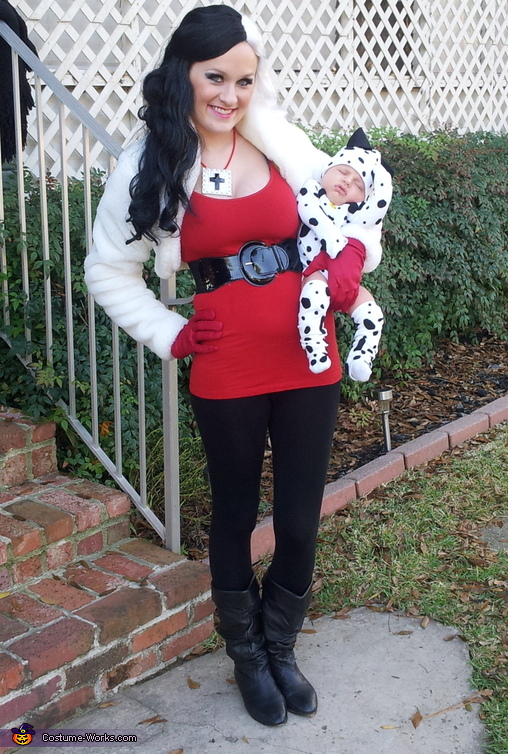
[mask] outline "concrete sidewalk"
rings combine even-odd
[[[138,736],[138,744],[102,744],[89,749],[98,754],[114,752],[120,754],[331,754],[481,754],[485,751],[486,735],[478,714],[480,706],[476,701],[466,707],[462,702],[475,693],[471,686],[467,646],[452,629],[431,621],[424,629],[418,619],[360,608],[341,620],[325,617],[306,622],[297,644],[298,664],[316,687],[319,698],[319,711],[312,719],[290,715],[286,725],[276,728],[265,727],[252,720],[246,712],[235,684],[231,683],[233,667],[224,650],[187,661],[155,678],[125,690],[112,698],[112,704],[81,715],[66,723],[65,729],[133,733]],[[30,751],[69,752],[69,747],[56,745],[50,747],[30,747]],[[424,718],[415,729],[411,719],[418,711]]]

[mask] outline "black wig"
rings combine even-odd
[[[247,39],[241,14],[227,6],[216,5],[194,9],[188,13],[173,34],[166,48],[161,65],[146,76],[143,86],[144,105],[138,115],[146,123],[147,135],[137,174],[130,184],[131,200],[128,219],[134,227],[135,235],[131,240],[138,240],[145,236],[157,244],[154,226],[173,235],[179,232],[176,220],[179,204],[188,209],[189,199],[184,187],[185,176],[195,163],[199,146],[199,137],[190,120],[194,105],[194,93],[189,77],[189,69],[194,62],[208,60],[221,56],[234,46]]]

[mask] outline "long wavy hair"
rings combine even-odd
[[[188,75],[193,62],[219,57],[241,41],[247,41],[255,51],[259,62],[252,103],[274,106],[277,98],[269,73],[259,30],[249,19],[227,6],[218,5],[195,9],[186,15],[168,43],[161,65],[146,76],[143,85],[144,104],[139,112],[139,117],[145,123],[147,132],[137,174],[130,183],[130,202],[128,219],[134,229],[133,237],[127,243],[146,237],[153,243],[158,243],[156,229],[176,236],[180,231],[176,220],[179,207],[189,208],[189,199],[185,186],[186,176],[195,163],[200,145],[199,136],[191,121],[194,105],[194,91]]]
[[[199,137],[190,120],[194,104],[194,93],[189,78],[190,61],[170,57],[167,61],[146,76],[143,86],[144,105],[139,112],[140,119],[145,122],[147,130],[143,152],[140,159],[139,171],[130,184],[131,200],[128,219],[134,227],[135,235],[131,240],[138,240],[145,236],[155,243],[159,242],[152,229],[157,225],[160,229],[173,235],[179,231],[175,218],[180,204],[187,208],[189,201],[184,185],[185,175],[195,162],[199,145]]]

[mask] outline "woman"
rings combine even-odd
[[[287,720],[287,711],[310,716],[318,709],[315,691],[296,666],[293,648],[310,601],[316,539],[325,477],[339,400],[341,372],[331,313],[327,317],[331,366],[323,375],[311,374],[296,331],[300,277],[295,240],[299,225],[295,195],[308,177],[320,175],[327,157],[313,147],[302,131],[288,123],[277,106],[267,70],[259,33],[245,17],[228,7],[217,5],[192,10],[173,34],[160,66],[146,77],[143,91],[146,103],[140,114],[147,127],[147,137],[125,151],[108,183],[97,213],[93,249],[86,262],[86,281],[90,291],[115,322],[164,359],[194,355],[190,383],[193,408],[206,451],[214,501],[209,542],[212,591],[227,652],[235,664],[235,676],[246,707],[253,718],[266,725],[280,725]],[[260,481],[267,431],[270,435],[273,456],[275,552],[263,582],[262,597],[251,567],[250,538],[256,523]],[[155,247],[155,270],[164,279],[177,271],[182,259],[189,263],[196,280],[195,313],[189,321],[165,308],[145,286],[141,268]]]

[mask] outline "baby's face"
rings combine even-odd
[[[365,198],[365,191],[363,179],[357,171],[347,165],[336,165],[327,170],[322,179],[321,184],[325,191],[329,201],[338,206],[355,202],[362,202]]]

